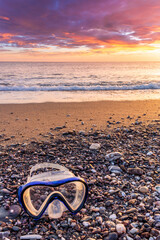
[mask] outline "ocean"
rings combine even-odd
[[[0,103],[19,103],[54,102],[77,102],[90,101],[113,100],[137,100],[160,99],[160,62],[148,62],[126,63],[65,63],[27,62],[0,62]]]

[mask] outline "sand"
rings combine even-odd
[[[160,100],[149,100],[145,101],[110,101],[92,102],[70,103],[43,103],[33,104],[0,104],[0,144],[21,143],[33,140],[42,140],[51,135],[55,137],[62,132],[70,130],[82,131],[99,130],[107,129],[108,132],[114,127],[129,126],[137,121],[141,121],[145,124],[149,124],[153,121],[160,121]]]

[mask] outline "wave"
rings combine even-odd
[[[85,85],[57,85],[59,86],[55,85],[49,86],[51,85],[41,86],[4,86],[0,85],[0,91],[113,91],[124,90],[122,91],[129,90],[153,90],[160,89],[160,83],[154,83],[156,84],[150,83],[149,84],[131,85],[126,84],[126,85],[113,85],[106,86],[102,85],[89,85],[91,86]]]

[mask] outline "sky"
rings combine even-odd
[[[0,0],[0,61],[49,61],[66,62],[78,61],[82,62],[89,61],[99,62],[108,61],[160,61],[160,0]]]

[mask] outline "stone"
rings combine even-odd
[[[127,237],[126,235],[127,240],[133,240],[133,238],[131,238],[131,237],[127,235]]]
[[[116,214],[113,214],[108,217],[113,221],[117,218]]]
[[[109,235],[107,239],[110,240],[117,240],[118,238],[118,234],[116,232],[112,232],[110,233],[109,234]]]
[[[129,214],[135,212],[137,212],[137,209],[135,208],[131,208],[125,211],[127,212],[125,213]]]
[[[114,166],[109,166],[109,170],[110,172],[118,174],[122,172],[121,168],[118,166],[112,165]]]
[[[14,226],[13,225],[12,230],[17,232],[21,229],[17,226]]]
[[[139,192],[140,192],[144,194],[148,192],[149,191],[148,187],[144,186],[140,186],[139,188]]]
[[[42,238],[42,236],[40,235],[34,234],[32,235],[25,235],[20,237],[20,239],[33,240],[43,239]]]
[[[105,156],[105,160],[110,161],[111,162],[121,158],[123,155],[121,153],[117,152],[112,152],[110,153]]]
[[[130,174],[137,175],[139,176],[143,174],[144,172],[141,168],[135,167],[137,168],[128,168],[127,172]]]
[[[148,151],[146,155],[149,156],[153,155],[153,153],[154,152],[150,151],[149,152]]]
[[[126,227],[122,224],[117,224],[116,226],[116,230],[118,234],[121,234],[126,233]]]
[[[114,222],[110,221],[106,221],[105,223],[108,228],[110,229],[111,228],[115,228],[115,226],[116,226]]]
[[[132,228],[130,231],[130,233],[134,235],[135,234],[139,232],[140,231],[136,228]]]
[[[92,216],[84,216],[81,220],[82,222],[87,221],[92,219]]]
[[[14,219],[20,214],[21,210],[20,206],[18,205],[11,205],[9,209],[7,209],[7,210],[3,207],[0,208],[0,221],[8,221],[8,219]]]
[[[158,222],[160,222],[160,213],[156,213],[154,216],[154,219]]]
[[[108,200],[107,202],[106,200],[105,206],[108,207],[112,206],[114,203],[114,201],[112,200]]]
[[[10,193],[12,192],[7,189],[4,188],[0,190],[0,194],[7,195],[12,194]]]
[[[85,221],[84,220],[83,225],[86,227],[90,226],[90,222],[87,222]]]
[[[90,150],[97,150],[102,146],[98,143],[92,143],[90,146]]]
[[[154,236],[158,236],[160,233],[160,231],[154,228],[151,229],[151,234]]]
[[[8,231],[3,231],[5,232],[0,232],[0,239],[4,239],[8,237],[10,234],[10,232]]]
[[[159,184],[155,186],[155,190],[159,193],[160,193],[160,184]]]

